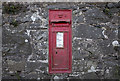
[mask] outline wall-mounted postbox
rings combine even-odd
[[[49,10],[49,73],[71,73],[72,69],[72,27],[71,29],[72,25],[71,27],[72,21],[72,10]]]

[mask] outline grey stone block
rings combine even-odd
[[[118,37],[120,40],[120,28],[119,26],[118,33]]]
[[[111,55],[113,56],[116,55],[117,52],[115,51],[113,46],[112,43],[114,40],[98,40],[97,42],[99,47],[105,56],[110,54]],[[106,59],[107,59],[107,58],[106,57]]]
[[[77,60],[87,59],[94,58],[95,59],[99,59],[100,55],[98,55],[102,53],[102,51],[98,45],[98,44],[97,40],[89,39],[77,39],[73,41],[73,56],[75,60],[79,59]]]
[[[77,26],[73,29],[73,37],[77,37],[86,38],[94,39],[103,38],[102,33],[102,29],[91,26],[85,24],[81,24]]]
[[[101,78],[97,76],[96,73],[92,72],[93,73],[88,73],[84,75],[83,74],[83,79],[97,79]]]
[[[81,72],[86,70],[85,67],[86,67],[85,64],[86,61],[84,60],[73,60],[73,67],[72,65],[73,72]]]
[[[27,62],[27,65],[26,70],[28,73],[33,71],[37,71],[35,70],[38,69],[41,67],[41,63],[37,62]]]
[[[113,8],[114,6],[114,4],[112,3],[108,3],[107,6],[109,8]]]
[[[0,9],[2,9],[2,2],[0,0]]]
[[[27,79],[37,79],[38,77],[38,73],[36,72],[30,72],[30,73],[25,75],[24,78]]]
[[[25,62],[16,62],[11,60],[7,60],[9,71],[24,71],[25,69]]]
[[[73,24],[76,23],[80,24],[78,23],[84,23],[84,15],[79,15],[81,16],[76,15],[78,16],[73,16]]]
[[[37,30],[35,31],[31,31],[31,35],[33,42],[32,44],[35,45],[36,48],[39,49],[47,49],[47,47],[48,43],[47,45],[48,37],[48,32],[46,31]]]
[[[42,49],[38,51],[35,53],[39,56],[39,60],[46,60],[48,57],[48,50],[46,49]]]
[[[0,39],[2,38],[2,24],[0,24]],[[1,41],[2,40],[0,40],[0,41]]]
[[[70,9],[70,5],[69,4],[65,5],[67,4],[62,4],[56,3],[58,4],[50,5],[46,8],[51,9]]]
[[[86,11],[85,16],[86,22],[90,24],[104,23],[108,22],[109,20],[108,16],[106,15],[101,11],[97,8],[90,8],[90,9]]]

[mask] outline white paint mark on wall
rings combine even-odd
[[[78,50],[80,50],[80,47],[78,47]]]
[[[25,38],[25,42],[28,42],[27,38],[26,40]]]
[[[82,15],[82,11],[80,11],[79,15]]]
[[[84,60],[84,58],[81,59]]]
[[[80,72],[83,74],[85,74],[85,72]]]
[[[110,44],[108,44],[107,47],[110,47]]]
[[[30,36],[30,29],[29,31],[28,29],[26,34],[29,36]]]
[[[38,62],[44,63],[48,63],[48,60],[38,60]]]
[[[28,62],[37,62],[35,60],[31,60],[31,59],[33,56],[33,54],[31,54],[27,59]]]
[[[36,14],[33,14],[31,17],[32,21],[34,22],[36,19]]]
[[[47,73],[48,71],[48,66],[47,68]]]
[[[90,70],[87,71],[90,72],[94,72],[99,71],[99,69],[95,69],[94,65],[93,67],[92,65]]]
[[[41,72],[39,73],[44,73],[44,71],[37,69],[35,70]]]
[[[116,34],[117,36],[118,34],[118,30],[114,30],[114,31]]]
[[[106,73],[109,73],[109,69],[108,70],[107,68]]]
[[[40,19],[42,19],[40,15],[39,17],[39,11],[37,9],[37,12],[33,13],[33,15],[31,17],[32,21],[35,22],[35,20],[39,18]]]
[[[120,46],[119,42],[116,40],[112,42],[112,44],[115,48],[115,46]]]
[[[103,29],[102,33],[104,37],[104,38],[108,39],[108,37],[109,36],[105,35],[106,28],[104,27],[101,28]]]
[[[85,39],[89,42],[93,42],[93,39]]]
[[[30,36],[30,32],[33,31],[37,31],[35,30],[26,30],[27,32],[25,33],[29,36]]]
[[[72,76],[75,77],[76,75],[76,77],[80,75],[78,74],[71,74],[68,76]]]
[[[40,77],[38,77],[37,80],[40,80]]]
[[[54,79],[61,79],[57,76],[55,76]]]
[[[42,22],[41,26],[39,27],[44,27],[45,23],[46,24],[47,21],[48,20],[39,15],[39,11],[37,9],[37,12],[33,13],[33,16],[32,14],[31,18],[33,22],[34,23],[36,19],[40,19]]]

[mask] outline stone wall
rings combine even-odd
[[[119,35],[120,27],[120,2],[118,3],[82,3],[78,2],[70,3],[48,3],[42,2],[44,3],[12,3],[8,2],[10,3],[3,3],[2,12],[3,10],[2,19],[3,19],[2,26],[2,40],[3,40],[2,44],[3,48],[2,52],[3,60],[3,73],[2,78],[5,79],[59,79],[120,79],[120,52],[119,54],[120,46],[120,33]],[[64,73],[65,74],[49,74],[48,71],[48,10],[50,9],[72,9],[72,64],[72,73],[68,74]]]
[[[120,0],[0,0],[0,1],[5,2],[119,2]]]
[[[2,3],[0,1],[0,81],[2,77]]]

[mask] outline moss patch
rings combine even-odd
[[[110,13],[110,9],[106,8],[102,11],[107,15],[109,16],[107,17],[112,17],[112,14]]]
[[[119,11],[118,16],[120,16],[120,12]]]
[[[15,27],[17,27],[19,23],[17,22],[19,21],[14,20],[9,24],[12,25]]]
[[[3,13],[12,14],[14,15],[17,14],[22,11],[25,12],[26,10],[25,6],[23,4],[17,3],[13,3],[9,2],[11,3],[3,3]]]
[[[114,76],[118,78],[120,81],[120,66],[116,66],[115,69],[115,71]]]

